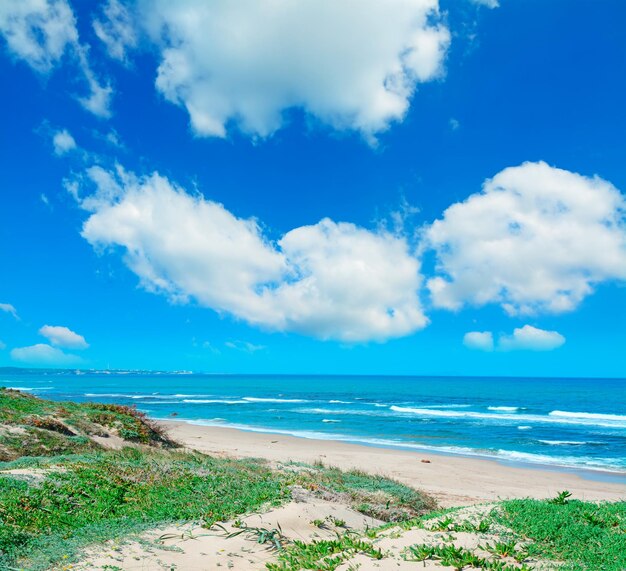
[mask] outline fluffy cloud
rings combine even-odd
[[[529,325],[524,325],[523,327],[514,329],[513,334],[509,336],[501,336],[499,340],[499,348],[506,351],[515,350],[525,350],[544,351],[556,349],[565,343],[565,337],[555,331],[548,331],[536,328]]]
[[[59,349],[46,344],[37,344],[35,345],[13,349],[10,353],[12,359],[22,363],[34,365],[69,365],[81,362],[80,357],[66,353]]]
[[[514,329],[512,335],[500,335],[496,345],[494,342],[494,337],[491,331],[479,332],[470,332],[466,333],[463,340],[463,344],[470,349],[492,352],[495,348],[500,351],[524,350],[543,351],[553,350],[561,346],[565,343],[565,337],[556,331],[550,331],[544,330],[528,325],[524,325],[523,327]]]
[[[489,352],[494,350],[494,345],[493,334],[488,331],[484,332],[469,332],[464,335],[463,343],[467,348]]]
[[[121,247],[126,265],[139,277],[144,289],[163,293],[175,302],[193,301],[221,312],[226,312],[253,324],[280,331],[293,331],[323,339],[336,339],[350,342],[385,339],[408,334],[427,325],[418,297],[421,281],[419,263],[411,254],[404,238],[382,231],[374,232],[346,223],[338,223],[325,219],[317,224],[293,229],[274,244],[265,236],[255,219],[239,219],[219,204],[188,193],[158,174],[139,178],[120,169],[113,173],[94,166],[87,171],[86,180],[70,182],[68,187],[84,209],[92,213],[81,230],[83,237],[97,249]],[[85,195],[83,191],[88,181],[95,191]]]
[[[14,318],[18,319],[18,315],[16,310],[14,306],[10,304],[6,303],[0,303],[0,311],[5,312],[11,314]]]
[[[58,347],[74,349],[87,349],[89,346],[84,337],[78,334],[66,327],[62,326],[54,326],[46,325],[40,328],[39,333],[50,341],[51,344]]]
[[[538,162],[505,169],[484,184],[483,191],[449,207],[441,218],[424,231],[426,246],[436,250],[438,276],[428,280],[434,306],[457,310],[467,303],[477,305],[497,302],[511,315],[573,310],[600,282],[613,279],[626,279],[626,202],[623,195],[607,181],[597,177],[590,178]]]
[[[89,49],[80,43],[74,14],[67,0],[3,0],[0,4],[0,35],[4,37],[8,50],[13,57],[23,61],[40,73],[46,74],[52,71],[61,61],[66,53],[70,55],[81,71],[89,89],[88,96],[78,98],[79,102],[89,111],[99,116],[106,117],[110,115],[109,106],[112,90],[110,86],[100,84],[90,66],[87,55]]]
[[[270,2],[215,0],[211,2],[200,0],[139,0],[137,20],[145,24],[147,34],[159,47],[161,57],[155,86],[166,99],[185,108],[189,115],[191,125],[196,135],[224,137],[229,126],[235,125],[244,132],[256,136],[267,137],[283,125],[285,111],[296,107],[333,128],[358,130],[369,139],[405,116],[417,84],[439,77],[451,35],[439,17],[437,0],[283,0]],[[128,44],[124,24],[106,34],[118,58]]]
[[[54,133],[52,142],[53,142],[54,153],[58,156],[61,156],[66,154],[73,150],[77,147],[76,143],[72,135],[65,129],[58,131]]]
[[[4,0],[0,5],[0,32],[5,38],[9,51],[16,57],[24,61],[38,72],[47,73],[61,60],[68,46],[78,43],[78,35],[75,18],[71,8],[65,0]]]
[[[105,45],[109,56],[123,62],[127,62],[127,51],[132,48],[136,47],[138,41],[137,34],[130,12],[119,0],[110,0],[103,6],[101,18],[94,20],[93,24],[93,28],[96,35]]]

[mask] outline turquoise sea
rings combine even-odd
[[[248,430],[442,453],[493,458],[502,461],[605,471],[626,476],[626,379],[480,378],[454,377],[214,375],[164,372],[110,371],[79,371],[0,369],[0,386],[16,388],[39,396],[56,400],[95,401],[132,405],[154,417],[183,420],[197,424],[234,427]]]

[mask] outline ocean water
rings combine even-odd
[[[0,369],[0,386],[12,387],[53,400],[94,401],[132,405],[156,418],[181,420],[205,425],[226,426],[249,430],[441,453],[485,457],[502,461],[614,472],[626,475],[626,379],[574,379],[445,377],[208,375],[177,373]]]

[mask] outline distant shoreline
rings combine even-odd
[[[626,499],[626,476],[606,472],[613,478],[598,478],[595,472],[593,476],[584,470],[572,470],[555,466],[504,463],[496,459],[470,458],[457,455],[386,448],[328,440],[318,440],[268,432],[254,432],[228,427],[205,426],[180,420],[158,420],[166,427],[173,438],[189,448],[218,456],[253,457],[263,458],[273,462],[286,462],[291,461],[312,463],[318,461],[344,469],[354,468],[386,475],[432,494],[445,506],[472,504],[506,498],[526,497],[547,498],[566,488],[580,499],[613,501]]]

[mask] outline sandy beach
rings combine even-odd
[[[188,448],[219,456],[264,458],[272,462],[286,462],[291,461],[312,463],[317,461],[344,469],[354,468],[390,477],[417,488],[422,489],[434,496],[442,507],[467,505],[500,499],[524,497],[550,498],[566,488],[578,499],[613,501],[626,498],[626,484],[601,481],[553,468],[519,467],[502,464],[496,461],[372,447],[332,441],[307,439],[285,435],[249,432],[230,428],[203,426],[176,421],[163,421],[172,437]]]

